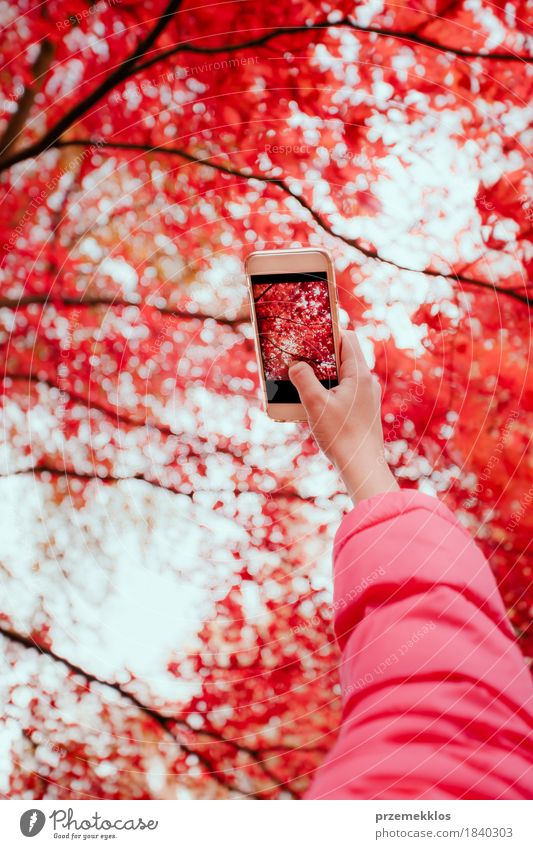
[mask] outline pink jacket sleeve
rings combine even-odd
[[[412,490],[382,494],[362,502],[345,517],[337,533],[334,548],[334,591],[335,631],[342,653],[340,672],[343,708],[339,738],[314,780],[306,798],[335,799],[533,799],[533,687],[525,662],[516,644],[493,574],[481,551],[446,506],[434,498]]]

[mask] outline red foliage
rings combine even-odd
[[[262,284],[254,283],[253,292],[266,380],[288,380],[288,368],[292,361],[301,359],[310,363],[320,381],[337,378],[333,334],[327,281],[310,281]]]

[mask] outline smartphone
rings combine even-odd
[[[310,364],[322,385],[329,389],[338,384],[339,354],[340,348],[337,307],[337,298],[332,260],[326,250],[312,248],[253,252],[246,258],[245,268],[249,289],[251,312],[265,407],[268,416],[277,421],[306,421],[306,416],[297,391],[288,376],[288,368],[293,361],[302,360]]]

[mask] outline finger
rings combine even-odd
[[[306,410],[316,409],[318,404],[323,404],[327,399],[327,391],[322,385],[316,376],[312,368],[306,363],[301,361],[291,365],[289,369],[289,377],[299,393],[300,399]]]
[[[343,331],[341,339],[341,356],[340,377],[341,381],[345,379],[357,379],[364,375],[369,375],[370,371],[363,354],[357,335],[354,331]]]

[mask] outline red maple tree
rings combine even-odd
[[[401,484],[435,493],[454,509],[490,558],[525,657],[531,656],[531,385],[530,369],[531,175],[527,172],[529,72],[524,2],[465,4],[437,0],[383,5],[233,2],[218,5],[152,0],[140,3],[52,1],[45,4],[3,3],[0,142],[2,217],[0,292],[3,398],[1,570],[4,589],[0,626],[4,652],[1,793],[12,798],[299,797],[334,738],[339,720],[337,653],[331,630],[331,537],[349,504],[337,478],[301,425],[269,423],[262,410],[241,259],[253,248],[323,246],[334,255],[343,326],[355,327],[384,387],[383,418],[388,457]]]
[[[267,381],[289,380],[288,368],[293,360],[300,359],[310,363],[320,381],[337,378],[337,372],[328,285],[326,280],[303,281],[297,282],[273,283],[253,283],[253,292],[262,361]]]

